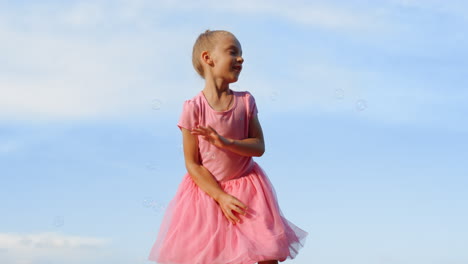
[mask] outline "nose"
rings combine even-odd
[[[237,59],[238,62],[242,64],[244,61],[243,57],[241,56],[240,55]]]

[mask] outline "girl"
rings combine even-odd
[[[180,119],[177,125],[182,132],[185,163],[187,171],[182,180],[174,197],[168,205],[155,243],[152,248],[148,259],[163,264],[254,264],[275,264],[288,258],[293,259],[304,245],[308,233],[287,220],[279,208],[275,190],[264,171],[251,157],[261,157],[265,150],[262,130],[257,116],[258,112],[254,97],[247,91],[232,91],[228,85],[237,81],[242,68],[243,61],[241,45],[234,35],[227,31],[219,30],[213,31],[207,30],[197,38],[193,48],[192,62],[197,72],[205,81],[205,88],[191,99],[185,101]]]

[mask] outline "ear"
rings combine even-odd
[[[211,57],[211,56],[208,51],[203,51],[201,54],[201,60],[207,64],[211,66],[213,66],[213,61]]]

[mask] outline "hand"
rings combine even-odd
[[[218,134],[215,129],[208,125],[207,127],[201,126],[200,125],[195,128],[192,129],[191,134],[196,135],[201,135],[206,140],[217,147],[223,148],[224,147],[231,144],[231,142],[226,138]]]
[[[239,218],[233,214],[232,210],[233,210],[239,213],[239,214],[246,215],[247,206],[240,201],[235,197],[227,193],[223,193],[216,201],[220,206],[223,213],[229,221],[231,221],[235,226],[236,222],[240,222]]]

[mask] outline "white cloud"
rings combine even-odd
[[[0,233],[0,247],[10,249],[42,248],[57,249],[69,248],[72,249],[100,248],[108,244],[107,239],[88,237],[64,235],[52,232],[41,232],[43,233],[28,234]]]
[[[184,9],[189,10],[208,10],[214,13],[220,12],[233,13],[239,16],[240,20],[246,15],[264,15],[288,20],[298,24],[331,30],[346,31],[352,32],[367,31],[371,30],[377,33],[386,24],[379,17],[374,15],[373,12],[368,12],[359,8],[355,8],[350,4],[346,5],[342,3],[338,4],[327,1],[287,1],[243,0],[223,2],[212,0],[206,0],[204,1],[162,1],[161,3],[164,8],[170,10]]]
[[[58,8],[48,10],[44,7],[30,7],[23,22],[19,22],[18,17],[4,11],[3,22],[0,18],[0,49],[10,51],[0,54],[0,59],[3,63],[0,75],[0,118],[8,119],[12,118],[29,120],[75,118],[91,118],[108,115],[117,115],[120,109],[125,109],[126,114],[132,111],[141,111],[145,108],[150,109],[151,99],[148,94],[154,93],[161,97],[165,92],[160,88],[167,78],[167,64],[171,61],[170,57],[177,52],[182,44],[190,42],[180,40],[190,38],[182,31],[175,33],[165,29],[149,29],[137,15],[128,15],[134,10],[139,10],[139,6],[126,9],[124,19],[137,19],[134,31],[122,34],[117,30],[98,28],[107,25],[118,24],[122,18],[118,14],[111,14],[103,12],[104,6],[88,3]],[[120,9],[115,12],[124,12]]]
[[[151,109],[151,101],[157,97],[167,108],[174,101],[178,102],[173,109],[179,111],[181,96],[187,98],[202,86],[189,63],[190,49],[195,36],[191,25],[177,27],[177,31],[157,24],[159,17],[177,13],[181,10],[192,10],[196,13],[205,8],[214,13],[231,13],[242,19],[252,14],[288,20],[299,25],[320,28],[330,32],[344,32],[355,41],[354,45],[367,41],[377,50],[393,49],[386,56],[408,49],[408,41],[400,42],[398,37],[405,37],[413,34],[412,29],[405,29],[404,34],[395,33],[400,25],[398,21],[389,22],[395,12],[386,1],[382,7],[337,4],[332,2],[314,1],[279,2],[251,1],[218,2],[209,0],[203,2],[183,1],[122,1],[116,3],[107,1],[80,1],[51,8],[39,5],[31,6],[23,16],[16,16],[6,7],[0,10],[0,49],[10,51],[0,54],[0,60],[4,61],[0,75],[0,118],[33,120],[48,119],[77,119],[104,118],[144,112]],[[370,90],[366,83],[385,82],[390,76],[370,72],[366,69],[356,70],[326,63],[334,59],[325,54],[301,65],[282,65],[289,68],[297,67],[297,80],[269,81],[267,76],[260,77],[256,74],[241,80],[241,89],[256,90],[263,98],[280,97],[284,106],[289,105],[292,112],[300,108],[316,107],[318,111],[346,113],[355,109],[356,100],[367,99],[368,107],[361,115],[372,115],[376,119],[406,122],[421,120],[417,113],[440,100],[446,100],[447,105],[453,103],[454,98],[417,87],[422,83],[412,82],[416,86],[400,85],[388,90],[378,89]],[[295,85],[296,94],[302,94],[300,100],[283,90],[289,85]],[[335,89],[342,89],[344,96],[343,100],[336,100]],[[413,45],[418,52],[426,52],[417,41]],[[3,153],[13,147],[4,144]],[[181,69],[182,77],[171,70]],[[391,31],[396,34],[386,36]]]
[[[171,92],[171,86],[178,90],[191,90],[184,82],[189,78],[168,77],[168,67],[173,61],[174,54],[180,54],[182,49],[189,59],[191,45],[195,34],[187,34],[183,30],[173,31],[161,27],[154,23],[159,16],[184,9],[209,7],[212,12],[222,11],[240,15],[250,13],[280,17],[299,23],[340,30],[357,29],[375,24],[366,22],[368,16],[344,9],[322,4],[308,4],[304,3],[286,4],[282,2],[272,3],[264,1],[238,1],[227,3],[208,1],[196,4],[190,1],[149,1],[142,0],[113,2],[105,1],[80,1],[54,6],[33,4],[17,10],[8,10],[8,6],[1,11],[0,28],[0,49],[10,51],[0,55],[0,59],[7,62],[3,66],[4,74],[0,74],[0,118],[32,120],[73,118],[104,118],[124,112],[129,114],[151,108],[151,98],[147,98],[149,93],[167,102],[178,95]],[[120,26],[133,27],[129,32],[119,33]],[[191,72],[191,66],[187,63],[187,72]],[[21,12],[22,16],[17,16],[16,12]]]
[[[65,22],[67,22],[72,25],[78,26],[95,25],[100,22],[102,22],[104,18],[104,14],[101,6],[96,2],[79,2],[74,6],[67,12],[60,14],[60,18]]]
[[[44,232],[42,233],[19,234],[17,233],[0,233],[0,247],[2,254],[0,254],[0,262],[13,264],[30,263],[39,263],[39,261],[43,263],[55,263],[59,262],[64,263],[78,263],[81,261],[89,261],[109,254],[106,248],[111,241],[103,238],[76,236],[67,235],[51,232]]]

